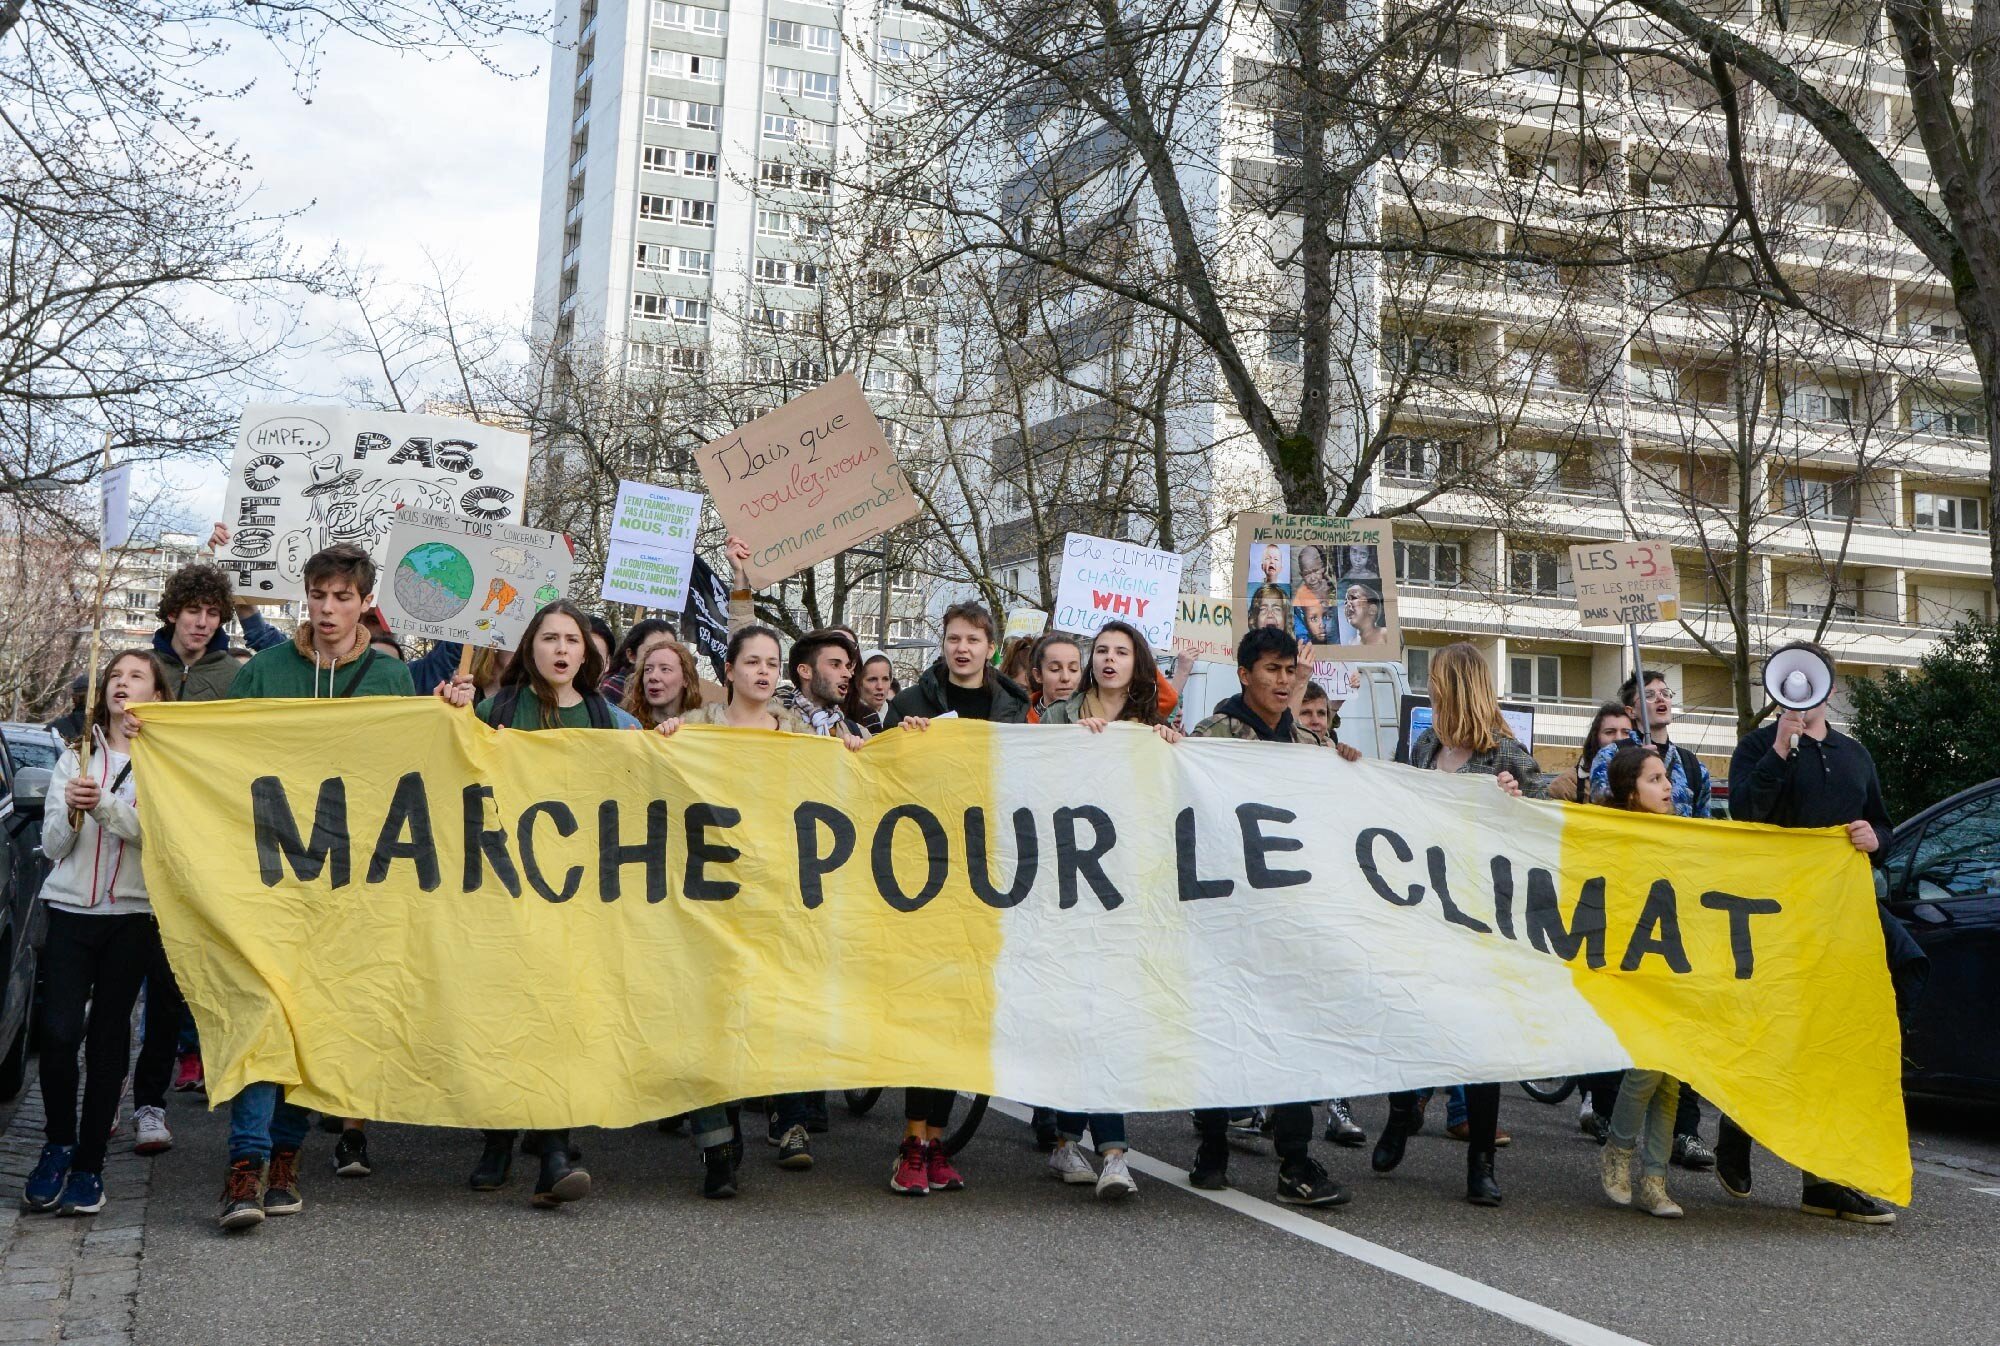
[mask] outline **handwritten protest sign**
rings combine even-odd
[[[387,573],[387,537],[399,510],[418,509],[489,523],[519,522],[527,482],[529,443],[527,435],[457,418],[328,407],[252,404],[245,409],[231,463],[223,518],[231,530],[230,542],[218,553],[218,564],[231,575],[235,594],[245,600],[273,602],[302,597],[303,564],[313,553],[340,542],[363,546]]]
[[[1139,629],[1153,649],[1166,650],[1172,646],[1182,559],[1179,554],[1073,532],[1066,535],[1052,627],[1079,635],[1092,635],[1110,620],[1122,620]]]
[[[505,649],[517,648],[529,620],[541,607],[568,595],[573,561],[566,539],[558,533],[419,510],[404,510],[396,517],[385,547],[388,557],[377,596],[385,618],[396,633]]]
[[[1182,594],[1178,596],[1172,651],[1175,655],[1200,661],[1234,664],[1233,603],[1198,594]]]
[[[1048,613],[1033,609],[1016,609],[1007,612],[1003,634],[1003,643],[1018,637],[1037,638],[1047,629]]]
[[[916,516],[920,507],[853,373],[844,374],[701,448],[697,461],[724,526],[750,546],[749,582],[764,588]]]
[[[643,482],[621,481],[606,551],[606,565],[600,592],[603,599],[680,612],[686,600],[702,503],[698,494]]]
[[[1570,568],[1582,626],[1609,626],[1677,619],[1679,586],[1669,543],[1640,541],[1583,544],[1570,547]]]
[[[1235,593],[1244,600],[1234,615],[1233,630],[1239,641],[1254,626],[1276,626],[1309,645],[1314,661],[1392,661],[1400,658],[1400,635],[1390,526],[1382,520],[1246,513],[1236,515]]]

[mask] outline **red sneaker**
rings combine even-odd
[[[929,1193],[931,1184],[927,1145],[916,1137],[905,1137],[899,1148],[899,1158],[890,1180],[891,1189],[901,1194],[922,1196]]]
[[[189,1092],[202,1089],[204,1085],[204,1072],[202,1060],[198,1052],[185,1052],[178,1057],[172,1088],[178,1092]]]
[[[963,1178],[951,1163],[941,1141],[931,1141],[926,1144],[927,1175],[929,1188],[934,1191],[951,1191],[962,1190],[965,1185]]]

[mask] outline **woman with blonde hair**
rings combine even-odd
[[[1419,769],[1492,776],[1509,795],[1547,798],[1548,782],[1531,753],[1515,737],[1500,712],[1493,673],[1481,652],[1468,642],[1457,642],[1439,651],[1432,659],[1429,682],[1433,721],[1409,748],[1409,765]],[[1498,1206],[1502,1199],[1494,1175],[1500,1086],[1497,1082],[1465,1085],[1468,1130],[1467,1201],[1480,1206]],[[1371,1159],[1375,1172],[1388,1173],[1402,1161],[1407,1140],[1420,1126],[1422,1090],[1392,1093],[1389,1119]]]
[[[703,704],[699,675],[693,652],[670,634],[660,633],[644,639],[633,654],[626,687],[621,704],[646,729],[655,729],[664,721],[681,717]]]

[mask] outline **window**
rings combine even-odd
[[[826,380],[826,367],[822,362],[809,359],[789,359],[767,356],[756,359],[755,366],[757,376],[762,379],[777,381],[790,381],[806,384],[817,384]]]
[[[677,274],[699,276],[711,276],[713,271],[713,255],[710,251],[681,248],[675,248],[674,269]]]
[[[1459,586],[1461,571],[1461,544],[1454,542],[1398,542],[1393,545],[1397,580],[1416,586],[1452,588]]]
[[[823,195],[830,193],[830,174],[826,169],[810,168],[800,168],[797,175],[796,189],[805,192]]]
[[[1849,397],[1818,391],[1800,391],[1792,394],[1788,401],[1788,409],[1793,417],[1812,421],[1848,423],[1851,419],[1852,402]]]
[[[767,41],[773,46],[827,53],[835,50],[835,33],[833,28],[771,18],[767,24]]]
[[[1509,656],[1509,696],[1530,700],[1555,700],[1560,698],[1560,657],[1545,655]]]
[[[905,38],[880,37],[878,47],[879,58],[886,62],[900,62],[920,60],[928,54],[928,48],[922,44]]]
[[[904,342],[910,347],[920,349],[929,348],[933,343],[933,333],[929,327],[911,326],[903,329],[902,334]]]
[[[1412,691],[1428,691],[1428,675],[1433,651],[1427,648],[1414,646],[1406,646],[1406,663],[1409,683]]]
[[[1292,365],[1302,365],[1302,339],[1298,319],[1282,318],[1273,321],[1267,336],[1267,355],[1273,362]]]
[[[719,156],[712,151],[679,150],[667,147],[647,145],[642,148],[642,171],[672,173],[699,178],[716,178],[719,170]]]
[[[761,186],[785,189],[791,189],[795,186],[796,170],[792,165],[762,161],[759,166],[759,182]]]
[[[804,97],[829,102],[835,101],[837,95],[836,77],[832,74],[813,72],[800,72],[801,91]]]
[[[723,12],[694,5],[674,3],[669,0],[653,0],[651,11],[652,25],[664,28],[713,35],[725,34],[727,27],[727,15]]]
[[[789,263],[783,260],[764,258],[758,258],[754,264],[754,279],[760,283],[776,285],[788,285],[790,268]]]
[[[788,238],[796,236],[799,231],[797,218],[788,211],[759,208],[756,214],[756,233],[762,236]]]
[[[708,318],[708,301],[653,294],[634,294],[633,299],[633,315],[638,318],[655,321],[669,321],[686,324],[705,325]]]
[[[1852,518],[1855,513],[1855,489],[1853,481],[1830,481],[1788,476],[1783,479],[1783,508],[1786,513],[1803,518]]]
[[[1430,480],[1457,472],[1460,464],[1461,441],[1399,435],[1390,437],[1384,442],[1382,458],[1384,471],[1389,475],[1418,480]]]
[[[1389,368],[1397,373],[1416,372],[1441,375],[1456,375],[1461,370],[1458,344],[1455,339],[1433,335],[1393,332],[1387,334],[1385,354]]]
[[[1428,137],[1399,138],[1391,142],[1389,152],[1391,159],[1414,168],[1432,167],[1455,168],[1458,164],[1458,152],[1454,142]]]
[[[672,249],[658,243],[639,243],[636,248],[635,266],[641,270],[665,272],[670,269]]]
[[[681,173],[686,176],[712,179],[718,177],[719,167],[719,156],[716,152],[687,150],[680,153]]]
[[[755,325],[773,331],[782,332],[788,330],[792,327],[797,316],[790,310],[769,306],[761,306],[755,309],[752,320]]]
[[[909,375],[901,371],[885,369],[872,369],[866,372],[863,381],[864,390],[889,393],[899,393],[911,390],[913,382]]]
[[[639,197],[639,215],[640,219],[671,220],[673,213],[673,199],[660,195],[642,193]]]
[[[1983,533],[1987,531],[1984,503],[1979,497],[1953,496],[1919,492],[1914,497],[1913,523],[1916,528],[1952,532]]]
[[[1556,552],[1530,549],[1516,549],[1509,552],[1509,577],[1511,590],[1516,593],[1540,597],[1557,597],[1568,587],[1570,579],[1567,558]]]
[[[677,208],[675,222],[684,226],[702,228],[714,228],[716,221],[716,203],[709,201],[700,201],[685,199],[676,199]]]
[[[1913,400],[1911,410],[1911,428],[1919,432],[1941,435],[1976,435],[1981,433],[1980,418],[1977,411],[1964,406],[1933,400]]]
[[[1275,112],[1271,118],[1271,143],[1273,156],[1280,159],[1293,160],[1301,158],[1305,151],[1305,130],[1302,118]]]
[[[2000,792],[1989,792],[1935,817],[1925,828],[1907,863],[1908,886],[1896,896],[1909,901],[1949,902],[2000,895]],[[1892,861],[1892,869],[1904,868]]]
[[[721,83],[723,78],[723,60],[719,57],[652,48],[648,53],[648,73],[657,76],[679,78],[708,83]]]
[[[684,324],[703,325],[707,324],[709,313],[709,303],[704,300],[676,297],[671,300],[670,316],[673,321]]]
[[[712,104],[648,95],[645,101],[645,119],[653,123],[686,127],[692,129],[714,131],[719,123],[719,106]]]
[[[823,147],[830,143],[830,127],[804,118],[766,113],[763,118],[763,135],[771,140]]]
[[[791,284],[796,288],[815,290],[819,288],[820,282],[819,268],[816,263],[801,261],[793,264]]]
[[[670,148],[650,145],[642,147],[642,171],[672,173],[677,171],[678,161],[678,152]]]

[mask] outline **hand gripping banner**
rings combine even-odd
[[[213,1100],[270,1080],[306,1108],[388,1121],[466,1127],[625,1126],[718,1101],[803,1089],[922,1084],[1082,1110],[1156,1110],[1321,1098],[1642,1066],[1682,1077],[1787,1161],[1883,1197],[1907,1202],[1911,1172],[1900,1093],[1898,1034],[1868,867],[1839,830],[1804,832],[1512,800],[1489,780],[1344,761],[1325,749],[1212,740],[1167,745],[1145,730],[941,723],[888,734],[853,754],[831,740],[700,726],[679,733],[494,731],[434,700],[147,705],[136,755],[146,874],[169,954],[201,1029]]]

